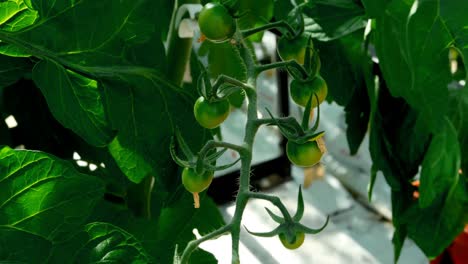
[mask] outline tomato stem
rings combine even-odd
[[[295,30],[285,21],[283,20],[275,22],[269,23],[259,27],[245,30],[241,31],[244,38],[246,38],[256,33],[271,29],[278,28],[283,28],[287,30],[292,36],[296,35],[296,34]]]
[[[304,79],[304,80],[308,78],[308,73],[305,68],[296,61],[294,60],[287,60],[289,61],[284,61],[276,62],[268,64],[260,65],[256,66],[256,70],[258,74],[259,73],[268,70],[278,68],[293,68],[297,70],[302,75],[302,79]]]

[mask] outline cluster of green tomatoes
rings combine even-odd
[[[320,66],[318,55],[313,49],[310,37],[302,33],[293,37],[282,36],[278,42],[278,54],[283,61],[295,61],[305,69],[307,76],[291,69],[287,68],[294,78],[290,85],[290,94],[292,99],[298,106],[306,107],[309,103],[309,109],[315,108],[325,100],[328,90],[326,82],[318,73]],[[198,21],[201,32],[206,39],[215,43],[225,42],[233,37],[237,29],[235,18],[225,6],[219,3],[207,3],[199,13]],[[216,128],[227,119],[230,112],[230,105],[227,99],[217,98],[207,98],[200,96],[196,101],[194,107],[194,114],[196,119],[201,126],[208,129]],[[287,156],[292,163],[298,166],[307,167],[317,164],[325,151],[321,137],[323,133],[316,137],[300,141],[288,140],[286,147]],[[205,170],[203,174],[198,174],[194,168],[184,168],[182,175],[182,183],[187,190],[195,195],[207,189],[213,178],[214,172]],[[286,236],[280,232],[279,237],[284,246],[289,249],[298,248],[304,242],[304,232],[296,232],[295,236]]]

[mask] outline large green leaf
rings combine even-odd
[[[28,7],[26,3],[22,0],[8,0],[0,2],[0,29],[9,32],[18,31],[33,24],[38,18],[38,12]],[[0,54],[18,57],[27,57],[29,56],[28,52],[21,48],[15,47],[12,45],[0,41]]]
[[[402,1],[394,1],[389,4],[384,15],[376,19],[376,29],[374,32],[374,40],[375,47],[379,61],[379,65],[383,73],[383,76],[391,94],[396,97],[402,96],[406,99],[409,95],[409,91],[408,86],[411,82],[411,78],[409,66],[407,61],[406,54],[402,51],[405,45],[404,41],[406,33],[406,19],[409,13],[413,0],[406,0]]]
[[[327,42],[323,42],[319,41],[315,42],[315,46],[319,53],[322,60],[320,73],[327,82],[328,88],[328,93],[327,100],[334,101],[340,105],[345,106],[346,116],[348,145],[352,154],[356,153],[368,129],[368,124],[370,112],[370,101],[368,95],[368,90],[374,90],[374,84],[371,73],[372,62],[367,51],[364,47],[364,35],[362,29],[339,39]]]
[[[47,154],[35,151],[25,151],[15,150],[5,147],[0,150],[0,189],[5,191],[0,192],[0,225],[7,225],[19,228],[30,233],[42,236],[50,240],[63,240],[70,236],[87,218],[96,202],[103,194],[103,183],[96,178],[79,173],[68,163]]]
[[[376,108],[373,117],[370,132],[370,151],[375,171],[379,170],[383,172],[386,180],[393,190],[400,190],[411,179],[417,174],[420,165],[423,159],[430,137],[430,132],[424,124],[420,114],[400,98],[395,98],[391,96],[383,80],[380,80],[380,86]]]
[[[38,16],[37,12],[27,7],[27,6],[23,0],[7,0],[0,3],[0,29],[7,31],[17,31],[22,29],[33,24],[36,20]]]
[[[449,117],[456,130],[458,135],[459,145],[461,149],[461,166],[462,170],[465,176],[468,171],[468,152],[465,147],[468,146],[468,89],[465,88],[467,87],[456,90],[450,91],[449,104]]]
[[[113,225],[106,223],[95,222],[88,224],[78,233],[69,240],[65,242],[56,245],[49,260],[52,263],[143,263],[151,263],[151,259],[138,240],[129,233],[122,229]]]
[[[55,118],[66,127],[72,130],[83,138],[90,144],[97,146],[104,146],[108,144],[112,138],[113,134],[107,121],[101,96],[99,91],[97,82],[66,69],[56,62],[49,60],[45,60],[36,64],[33,71],[33,79],[42,92]]]
[[[4,226],[0,226],[0,262],[3,263],[46,263],[52,248],[52,243],[41,237],[13,227]]]
[[[428,0],[426,1],[394,1],[388,5],[385,13],[376,19],[376,44],[377,54],[381,63],[385,78],[393,95],[403,97],[416,109],[422,113],[424,120],[434,132],[445,117],[448,109],[448,83],[452,80],[447,57],[449,46],[454,45],[465,52],[467,30],[461,30],[464,19],[460,16],[451,17],[458,11],[468,7],[467,1],[454,1],[448,4],[444,1]]]
[[[124,173],[134,182],[139,182],[145,177],[149,175],[155,176],[160,179],[165,179],[169,180],[175,178],[171,157],[168,153],[170,138],[173,134],[174,129],[179,129],[189,145],[195,150],[201,148],[201,144],[209,135],[207,131],[197,124],[193,116],[194,91],[182,91],[176,92],[166,85],[153,79],[135,76],[122,76],[121,80],[105,80],[103,83],[112,125],[119,131],[117,137],[109,146],[109,150]]]
[[[313,1],[309,1],[303,8],[303,12],[308,18],[304,19],[306,24],[305,31],[309,33],[314,37],[322,41],[328,41],[342,37],[366,26],[365,12],[362,6],[358,5],[356,1],[348,0],[315,0]]]
[[[108,147],[122,171],[134,182],[139,182],[148,175],[165,178],[173,178],[174,166],[168,155],[168,143],[173,131],[177,126],[193,133],[189,144],[199,147],[205,135],[204,130],[195,123],[192,113],[193,91],[185,91],[173,85],[164,79],[163,75],[166,70],[165,56],[160,34],[161,29],[168,26],[158,21],[158,1],[122,1],[116,6],[112,0],[102,1],[83,0],[78,2],[64,1],[56,4],[46,1],[32,2],[41,15],[40,23],[17,33],[8,34],[0,31],[0,39],[27,50],[34,56],[49,60],[68,69],[67,74],[73,72],[101,83],[105,91],[104,100],[109,103],[106,110],[113,129],[117,131],[117,136]],[[51,109],[55,114],[61,109]]]
[[[430,126],[435,130],[443,121],[443,117],[446,113],[448,108],[448,84],[452,79],[449,66],[447,60],[448,48],[456,37],[451,35],[443,20],[439,15],[440,5],[439,1],[434,0],[415,2],[412,7],[407,20],[406,45],[406,52],[408,56],[408,63],[412,80],[406,86],[411,96],[404,98],[422,113]]]
[[[406,222],[409,237],[418,245],[429,258],[434,258],[441,254],[463,230],[466,223],[468,206],[468,193],[465,180],[458,176],[453,186],[446,193],[439,195],[429,207],[423,209],[419,208],[418,203],[414,203],[404,214],[402,221]]]
[[[442,195],[450,189],[457,183],[460,166],[461,153],[459,142],[458,144],[457,132],[452,124],[449,120],[446,120],[438,132],[433,137],[423,161],[420,180],[420,189],[419,205],[423,208],[429,206],[438,197]]]

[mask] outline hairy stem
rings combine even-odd
[[[259,73],[270,69],[281,68],[293,68],[295,69],[302,75],[303,79],[307,79],[308,74],[304,67],[294,60],[291,60],[287,61],[281,61],[263,65],[258,65],[255,70]]]
[[[231,231],[231,225],[229,224],[222,227],[217,230],[210,233],[204,236],[199,239],[191,241],[188,243],[182,255],[181,259],[181,263],[188,263],[191,254],[194,250],[198,248],[199,245],[205,241],[213,239],[219,236]]]

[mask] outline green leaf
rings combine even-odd
[[[14,83],[23,76],[26,72],[30,70],[31,66],[28,60],[24,59],[14,58],[2,55],[0,55],[0,89],[1,89]]]
[[[419,191],[420,191],[419,204],[422,208],[430,206],[434,201],[438,197],[442,195],[450,189],[457,183],[460,166],[460,147],[457,136],[457,132],[452,124],[448,119],[441,125],[439,131],[433,137],[430,144],[423,161],[422,166]]]
[[[64,126],[72,130],[83,138],[90,144],[96,146],[106,146],[111,140],[113,135],[105,113],[102,99],[98,87],[98,83],[94,80],[85,77],[66,69],[59,64],[50,60],[44,60],[35,65],[33,72],[33,80],[40,89],[48,103],[49,108],[56,119]]]
[[[425,125],[419,113],[412,108],[403,100],[399,98],[395,98],[390,95],[385,82],[381,80],[376,108],[371,123],[369,146],[375,172],[382,171],[387,182],[393,190],[398,190],[417,174],[420,165],[423,159],[430,137],[430,132]]]
[[[154,79],[135,76],[124,76],[119,80],[114,79],[102,81],[107,102],[109,117],[114,128],[119,131],[113,142],[109,145],[109,149],[119,166],[132,182],[138,183],[149,174],[160,179],[171,179],[175,178],[170,168],[175,166],[169,154],[170,138],[173,134],[174,129],[178,127],[192,150],[199,150],[204,139],[209,137],[208,132],[196,123],[193,113],[193,104],[195,100],[189,91],[176,93],[165,84]],[[196,91],[190,91],[193,95]]]
[[[410,93],[406,100],[423,114],[426,121],[431,127],[435,131],[443,120],[448,108],[448,84],[452,79],[448,63],[448,48],[454,40],[455,36],[452,36],[439,14],[440,6],[440,1],[436,0],[425,0],[415,2],[412,7],[407,20],[407,39],[406,52],[408,56],[408,63],[412,79],[406,86]]]
[[[192,231],[195,227],[201,235],[206,234],[219,228],[224,225],[223,219],[213,201],[207,196],[202,197],[201,202],[201,207],[198,209],[193,208],[193,200],[192,195],[184,191],[183,197],[169,207],[164,208],[161,213],[158,224],[158,247],[152,252],[157,256],[160,263],[169,263],[172,259],[176,243],[178,245],[178,249],[182,252],[186,245],[189,241],[196,238]],[[194,255],[190,259],[196,260]],[[194,262],[197,263],[204,263],[202,262]]]
[[[392,242],[394,246],[394,263],[397,263],[399,258],[401,254],[401,251],[403,247],[405,240],[407,236],[407,232],[405,228],[406,227],[396,226],[395,230],[393,235]]]
[[[60,160],[50,155],[35,151],[27,151],[13,150],[5,146],[0,152],[0,189],[9,191],[0,192],[0,225],[9,225],[46,238],[53,241],[63,240],[70,236],[86,219],[97,201],[103,194],[103,183],[96,178],[79,173],[68,163]]]
[[[52,247],[52,243],[41,237],[17,228],[5,226],[0,226],[0,261],[3,263],[47,263],[48,258]]]
[[[458,12],[461,10],[465,10],[468,6],[468,2],[461,0],[455,0],[451,1],[437,1],[439,5],[440,18],[447,27],[453,37],[453,45],[459,49],[463,55],[465,65],[468,65],[467,61],[468,57],[468,29],[466,21],[466,16],[464,16],[463,12]],[[466,80],[468,83],[468,74],[466,74]]]
[[[322,58],[321,74],[327,82],[329,88],[329,92],[327,98],[334,101],[340,105],[345,106],[347,128],[346,132],[351,155],[356,153],[368,129],[368,125],[370,114],[370,100],[368,94],[369,89],[374,89],[373,77],[371,73],[372,69],[372,62],[364,45],[363,30],[359,30],[340,39],[327,42],[316,42],[316,46]]]
[[[38,17],[37,11],[29,9],[25,3],[21,0],[7,0],[0,3],[0,30],[11,31],[17,31],[31,25],[35,22]]]
[[[449,117],[458,135],[459,145],[461,148],[461,166],[462,170],[465,176],[468,171],[468,153],[465,146],[468,146],[468,89],[465,87],[454,91],[450,91],[449,98]]]
[[[416,202],[405,214],[403,218],[407,221],[408,231],[408,235],[422,250],[429,258],[434,258],[441,254],[463,230],[466,222],[466,213],[468,209],[468,194],[465,180],[461,178],[456,180],[457,181],[448,192],[438,196],[434,202],[429,207],[421,209]]]
[[[78,233],[69,240],[55,246],[49,261],[52,263],[150,263],[151,259],[137,239],[129,233],[122,229],[113,225],[106,223],[95,222],[88,224]]]
[[[201,143],[206,137],[206,131],[196,124],[192,114],[193,92],[181,89],[164,79],[167,65],[160,32],[169,25],[160,22],[154,15],[158,13],[159,1],[137,1],[125,0],[116,5],[111,0],[101,1],[84,0],[79,2],[69,1],[62,1],[56,4],[48,1],[37,1],[32,3],[41,15],[41,22],[17,33],[7,34],[0,30],[0,40],[7,42],[27,51],[34,56],[52,61],[68,70],[98,81],[105,91],[104,98],[109,119],[113,129],[117,131],[117,136],[109,146],[110,151],[119,166],[129,179],[137,183],[150,174],[157,177],[162,181],[173,181],[174,165],[168,154],[169,144],[169,137],[176,125],[185,131],[193,133],[191,144],[195,145],[194,149],[199,149]]]
[[[354,94],[349,103],[345,108],[346,116],[346,122],[347,126],[346,133],[347,140],[351,155],[355,155],[359,149],[360,146],[368,130],[369,125],[370,111],[370,104],[369,99],[366,88],[364,83],[364,87],[362,86],[357,87]]]
[[[361,0],[362,4],[364,5],[367,16],[373,18],[383,15],[386,5],[391,1],[389,0]]]
[[[337,40],[326,42],[316,41],[315,45],[322,59],[320,74],[326,81],[329,89],[329,93],[326,99],[335,101],[338,105],[346,106],[350,101],[356,89],[361,88],[366,86],[365,79],[370,71],[365,68],[370,68],[369,58],[366,51],[363,47],[363,33],[361,30]]]
[[[305,21],[305,31],[311,34],[313,38],[319,39],[321,41],[328,41],[339,38],[365,27],[367,22],[364,15],[365,15],[364,9],[354,1],[350,0],[316,0],[314,1],[308,1],[306,5],[303,8],[304,15],[308,17]]]

